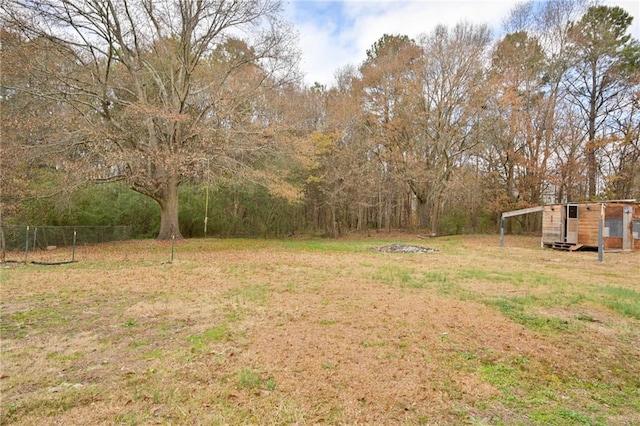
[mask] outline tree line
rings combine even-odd
[[[488,230],[495,226],[501,212],[548,203],[594,199],[640,198],[640,43],[628,34],[633,18],[624,9],[571,0],[523,3],[513,8],[504,23],[504,36],[494,37],[486,25],[461,23],[452,27],[438,26],[414,39],[402,34],[385,34],[367,50],[365,61],[337,70],[335,86],[304,86],[297,67],[300,57],[291,26],[282,19],[282,4],[265,0],[205,0],[156,2],[148,0],[8,0],[2,4],[0,108],[2,113],[2,221],[19,221],[58,204],[78,210],[78,194],[123,194],[132,190],[141,196],[159,239],[204,234],[209,216],[220,219],[214,232],[228,234],[281,234],[312,231],[335,236],[354,230],[385,229],[425,230],[432,234]],[[55,221],[81,220],[77,214],[59,214]],[[114,213],[119,219],[101,216],[101,221],[117,221],[132,215]],[[194,199],[201,214],[188,213]],[[109,184],[104,191],[86,185]]]

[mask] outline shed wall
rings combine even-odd
[[[605,237],[604,239],[605,249],[623,249],[623,233],[627,233],[631,230],[622,228],[623,212],[624,205],[620,204],[609,204],[605,210],[605,224],[604,233]],[[613,222],[618,223],[615,226]]]
[[[606,202],[604,233],[604,249],[623,249],[623,234],[631,241],[631,249],[640,249],[640,203],[634,202],[630,203],[624,202]],[[587,247],[598,248],[599,224],[602,203],[598,202],[591,203],[577,203],[578,209],[578,243]],[[542,244],[547,245],[552,245],[557,242],[565,242],[564,230],[566,218],[566,204],[544,205],[542,227]],[[628,228],[623,227],[623,217],[625,206],[632,209]]]
[[[578,206],[578,216],[579,220],[578,227],[578,244],[582,244],[586,246],[594,247],[598,247],[599,227],[600,213],[601,203],[589,203],[587,204],[582,204]]]
[[[632,215],[631,228],[631,236],[633,239],[632,248],[640,250],[640,204],[633,206],[635,207]]]
[[[563,215],[561,206],[545,206],[543,212],[542,235],[542,243],[545,244],[550,245],[563,240],[563,225],[562,221]]]

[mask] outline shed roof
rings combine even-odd
[[[636,204],[640,204],[636,199],[621,199],[617,200],[608,200],[586,201],[579,201],[571,202],[555,203],[545,204],[545,206],[555,206],[559,205],[578,204],[594,204],[619,203]]]

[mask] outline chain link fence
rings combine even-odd
[[[127,240],[131,238],[131,226],[36,226],[14,225],[2,225],[0,230],[4,239],[5,248],[6,252],[25,252],[67,247],[75,249],[75,244],[92,244]]]

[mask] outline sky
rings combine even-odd
[[[429,33],[436,25],[441,24],[451,27],[460,22],[464,21],[476,24],[487,24],[496,35],[502,33],[502,21],[519,1],[513,0],[413,0],[408,1],[388,0],[290,0],[286,5],[286,13],[299,35],[299,47],[302,52],[301,69],[305,76],[305,83],[310,86],[317,82],[329,86],[333,85],[336,71],[348,65],[357,66],[363,62],[366,56],[366,50],[385,34],[401,34],[415,39],[421,34]],[[640,39],[640,0],[603,0],[604,5],[621,7],[635,17],[630,30],[633,38]]]

